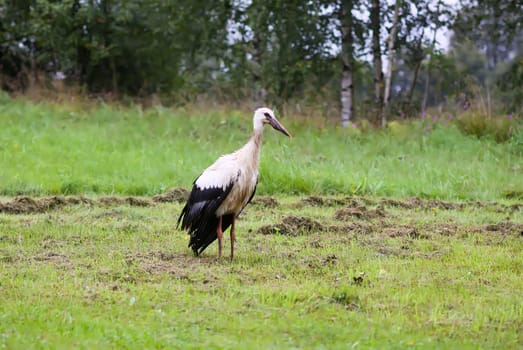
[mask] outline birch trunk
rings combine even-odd
[[[385,86],[384,99],[385,111],[382,116],[382,126],[385,126],[387,122],[387,115],[390,97],[391,89],[392,74],[394,61],[395,50],[394,49],[394,44],[398,28],[399,14],[399,9],[401,4],[401,0],[396,0],[393,21],[390,35],[388,41],[388,53],[389,57],[386,77],[385,78]]]
[[[352,12],[353,4],[352,0],[343,0],[341,5],[340,18],[342,37],[342,49],[341,53],[342,67],[341,92],[341,123],[342,127],[348,127],[353,116],[354,107],[353,106],[353,49],[352,26]]]
[[[372,0],[372,5],[370,13],[370,17],[372,34],[372,47],[374,75],[375,102],[381,116],[383,105],[383,94],[384,88],[382,64],[380,40],[380,31],[381,27],[380,12],[380,0]]]

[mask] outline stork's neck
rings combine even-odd
[[[247,163],[252,165],[257,172],[259,163],[261,143],[262,143],[263,128],[255,128],[251,137],[244,147],[242,153],[245,158],[244,159]]]
[[[259,151],[261,144],[263,133],[263,127],[261,128],[255,128],[251,137],[250,142],[253,142],[258,150]]]

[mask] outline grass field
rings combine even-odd
[[[250,113],[216,111],[194,112],[156,108],[143,111],[139,108],[119,109],[103,105],[85,110],[46,104],[33,104],[4,98],[0,104],[0,195],[33,194],[105,194],[154,195],[172,187],[189,187],[195,177],[219,155],[233,151],[243,145],[251,133],[252,123]],[[499,144],[491,140],[464,136],[454,127],[437,127],[428,134],[420,122],[384,131],[361,133],[357,130],[346,131],[331,127],[319,128],[317,121],[286,118],[282,120],[294,137],[290,140],[271,130],[265,131],[259,190],[259,194],[360,194],[401,197],[416,196],[427,198],[496,200],[508,196],[523,196],[523,135],[519,141]]]
[[[0,318],[0,346],[11,349],[48,348],[358,348],[514,349],[523,347],[523,301],[520,294],[523,289],[523,215],[521,204],[432,202],[413,199],[401,201],[372,198],[262,197],[248,209],[238,225],[238,241],[235,260],[216,259],[216,243],[200,257],[193,257],[187,245],[187,236],[174,229],[175,217],[183,204],[142,201],[140,206],[111,204],[111,199],[61,207],[40,213],[0,214]]]
[[[184,110],[95,107],[87,108],[32,103],[0,98],[0,349],[181,348],[374,349],[519,349],[523,347],[523,175],[523,145],[519,139],[504,143],[464,136],[454,127],[437,126],[427,133],[422,122],[396,125],[384,131],[340,130],[317,121],[287,117],[282,121],[294,136],[291,140],[269,130],[265,131],[259,194],[238,221],[235,260],[216,259],[216,243],[196,258],[187,246],[188,236],[174,227],[192,179],[219,155],[239,148],[251,132],[251,115],[234,111],[197,112]]]

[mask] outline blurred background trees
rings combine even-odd
[[[343,110],[346,125],[355,118],[365,118],[378,125],[381,119],[418,115],[430,107],[450,103],[465,109],[476,99],[484,101],[485,109],[497,108],[507,113],[521,113],[523,97],[523,5],[522,1],[480,0],[463,0],[458,3],[440,0],[251,0],[223,0],[219,1],[187,0],[167,1],[155,0],[0,0],[0,88],[10,92],[22,93],[35,87],[54,89],[58,80],[68,89],[78,89],[83,93],[120,97],[145,98],[155,95],[165,103],[184,103],[198,98],[229,103],[267,103],[281,108],[289,104],[303,109],[314,105],[326,114],[338,118]]]

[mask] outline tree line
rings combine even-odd
[[[332,104],[340,111],[342,124],[347,126],[357,113],[384,125],[390,116],[400,113],[410,115],[452,98],[465,103],[483,90],[496,95],[505,109],[521,109],[523,76],[523,3],[519,1],[484,0],[464,0],[454,7],[442,0],[221,0],[217,1],[191,0],[164,1],[160,0],[0,0],[0,87],[8,91],[23,91],[35,84],[46,85],[54,79],[63,79],[67,84],[79,86],[87,93],[111,93],[118,96],[165,96],[177,102],[187,101],[197,96],[235,100],[249,99],[278,106],[294,101]],[[451,33],[448,52],[437,46],[438,34]]]

